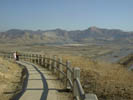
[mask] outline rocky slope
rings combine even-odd
[[[133,42],[133,32],[125,32],[121,30],[115,29],[104,29],[95,27],[91,27],[89,28],[84,30],[80,30],[70,31],[60,29],[50,30],[43,31],[41,30],[34,31],[30,30],[24,30],[12,29],[5,32],[0,32],[0,42],[3,43],[16,43],[39,44],[69,44],[78,43],[82,44],[95,43],[119,43],[123,44],[123,43],[127,44],[132,44]]]

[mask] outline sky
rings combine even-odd
[[[0,0],[0,31],[3,31],[11,29],[28,29],[35,30],[42,29],[40,30],[54,29],[59,28],[69,30],[75,30],[79,29],[80,30],[88,28],[91,26],[94,26],[102,28],[116,29],[120,29],[128,31],[133,31],[133,0]]]

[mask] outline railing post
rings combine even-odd
[[[56,56],[53,56],[53,73],[56,73]]]
[[[49,63],[48,58],[48,54],[46,57],[46,68],[48,68],[48,61]]]
[[[45,60],[46,55],[44,55],[43,58],[43,66],[46,67],[45,62],[46,64],[46,58]]]
[[[28,58],[27,56],[28,62],[30,62],[30,54],[27,54]]]
[[[39,64],[41,67],[42,63],[42,55],[39,55]]]
[[[20,57],[20,59],[23,60],[23,57],[21,52]]]
[[[38,64],[38,54],[36,54],[36,64]]]
[[[50,62],[50,56],[51,55],[47,56],[47,67],[49,70]]]
[[[40,65],[40,54],[38,54],[38,65]]]
[[[32,62],[32,54],[29,54],[30,58],[29,57],[30,60],[28,61]]]
[[[80,69],[78,68],[73,68],[73,96],[75,97],[79,96],[78,91],[77,85],[76,82],[77,77],[80,81]]]
[[[47,64],[47,55],[45,55],[44,60],[44,65],[45,69],[47,66],[46,62]]]
[[[33,63],[33,54],[31,54],[30,60],[31,58],[31,63]]]
[[[20,52],[19,55],[19,60],[22,60],[22,57]],[[12,53],[11,52],[11,54],[12,54]],[[12,57],[11,58],[12,60]]]
[[[25,61],[27,61],[27,54],[25,54]]]
[[[38,54],[38,65],[40,65],[40,54]]]
[[[27,54],[27,61],[29,61],[29,54]]]
[[[26,57],[25,59],[25,54],[23,54],[23,59],[25,62]]]
[[[28,60],[30,63],[30,54],[28,54]]]
[[[59,74],[59,79],[62,79],[63,77],[62,73],[60,72],[63,72],[63,66],[59,63],[62,63],[62,58],[59,58],[59,62],[58,66],[60,71]]]
[[[23,60],[23,54],[21,52],[21,56],[20,54],[21,57],[21,60]]]
[[[67,89],[71,89],[69,82],[68,78],[69,79],[71,80],[71,73],[69,69],[70,69],[70,61],[67,60],[66,63],[67,76],[66,83],[66,87]]]
[[[44,67],[44,55],[40,55],[42,56],[41,59],[41,66]]]
[[[34,61],[35,58],[33,53],[32,56],[32,63],[35,63],[35,59]]]
[[[27,54],[25,54],[25,61],[27,61]]]
[[[51,58],[53,57],[49,56],[49,68],[47,69],[52,70],[52,62]]]

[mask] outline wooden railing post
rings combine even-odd
[[[39,64],[41,67],[42,63],[42,55],[39,55]]]
[[[38,65],[40,65],[40,55],[38,53]]]
[[[24,54],[24,61],[26,61],[26,54]]]
[[[50,56],[51,55],[47,56],[47,67],[49,70],[50,62]]]
[[[56,73],[56,56],[53,56],[53,73]]]
[[[38,54],[36,54],[36,64],[38,64]]]
[[[32,54],[29,54],[29,61],[32,62]]]
[[[38,54],[38,65],[40,65],[40,54]]]
[[[22,56],[22,52],[20,55],[20,60],[23,60]],[[12,55],[13,55],[13,54],[12,53]]]
[[[20,60],[22,60],[22,53],[20,53]],[[12,53],[12,55],[13,55],[13,54]]]
[[[44,55],[40,55],[42,56],[41,61],[41,66],[44,67]]]
[[[43,66],[43,55],[41,55],[41,66]]]
[[[26,61],[26,54],[24,54],[24,61]]]
[[[26,60],[27,62],[27,58],[28,58],[26,53],[25,58],[26,56]]]
[[[52,63],[51,56],[49,56],[49,68],[47,69],[52,70]]]
[[[28,61],[28,54],[26,54],[26,61]]]
[[[34,59],[34,54],[31,54],[31,62],[34,63],[33,61]]]
[[[20,52],[19,55],[19,60],[22,60],[22,57]],[[12,55],[12,53],[10,54]],[[11,57],[12,60],[12,56]]]
[[[63,77],[62,73],[60,72],[63,72],[63,67],[60,63],[62,63],[62,58],[59,58],[59,64],[58,66],[60,71],[59,74],[59,79],[62,79]]]
[[[44,65],[45,69],[47,66],[46,62],[47,64],[47,58],[46,60],[47,56],[48,55],[45,55],[44,60]]]
[[[30,53],[28,58],[29,60],[27,61],[31,62],[31,54]]]
[[[69,69],[70,69],[70,61],[67,60],[66,62],[67,74],[66,87],[67,89],[71,89],[69,82],[68,78],[69,79],[71,80],[71,73]]]
[[[26,57],[25,59],[25,54],[23,54],[23,59],[25,62]]]
[[[28,57],[27,58],[30,63],[30,54],[27,54]]]
[[[47,69],[48,67],[48,56],[46,55],[45,63],[46,61],[45,65]]]
[[[76,82],[77,77],[80,81],[80,69],[78,68],[73,68],[73,96],[75,97],[79,96],[78,92],[78,88]]]
[[[30,62],[34,63],[34,54],[32,54],[32,61]]]
[[[36,54],[34,54],[34,64],[36,64]]]
[[[27,54],[27,61],[29,61],[29,54]]]
[[[30,62],[30,54],[27,54],[28,57],[27,58],[28,62]]]
[[[27,54],[25,54],[25,61],[27,61]]]

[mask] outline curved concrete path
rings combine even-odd
[[[20,98],[18,99],[21,100],[72,100],[72,98],[71,93],[63,92],[61,92],[57,91],[63,89],[63,85],[59,79],[58,80],[56,76],[52,74],[53,73],[44,68],[42,68],[38,66],[28,62],[22,62],[18,61],[20,62],[16,62],[26,67],[28,71],[27,83],[26,81],[24,85],[24,88],[23,93],[22,93]]]

